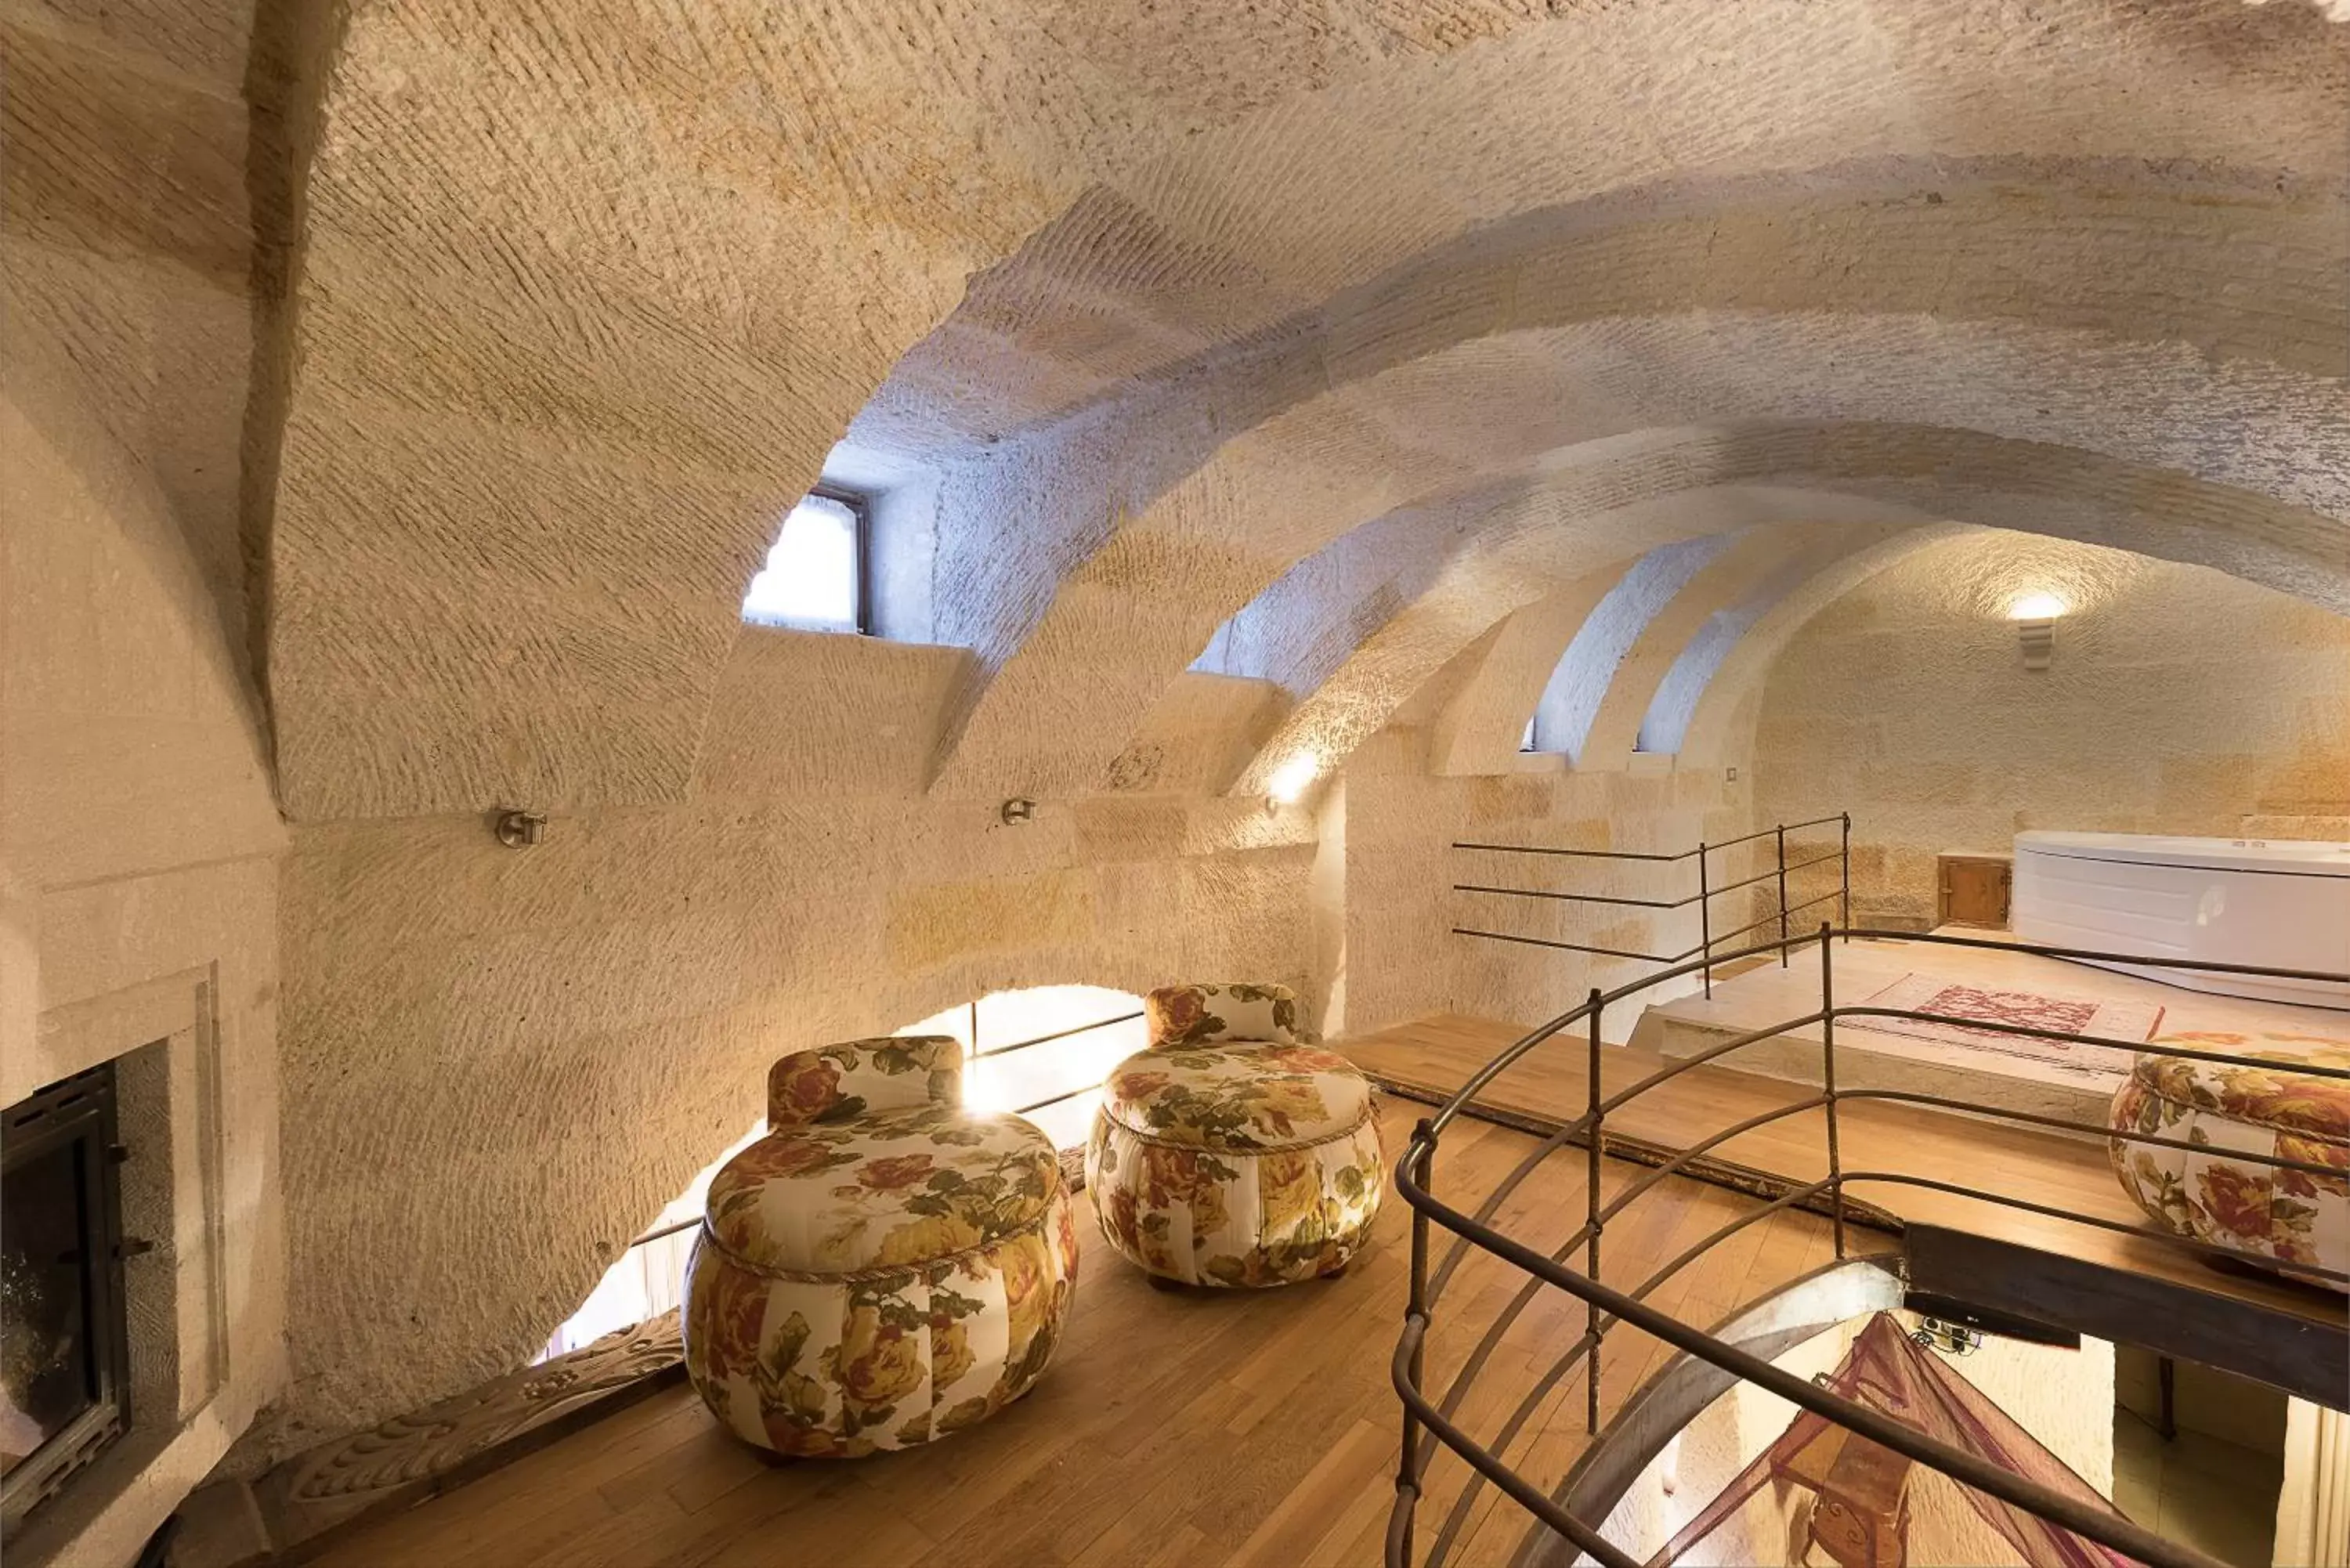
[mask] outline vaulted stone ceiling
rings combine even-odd
[[[576,1306],[619,1246],[743,1127],[775,1046],[889,1029],[1007,983],[1155,984],[1179,972],[1259,973],[1334,991],[1347,961],[1358,1018],[1461,1008],[1538,1017],[1544,980],[1442,947],[1443,818],[1399,790],[1328,826],[1247,799],[1300,752],[1336,765],[1386,728],[1424,735],[1428,773],[1497,774],[1580,628],[1660,547],[1728,539],[1677,594],[1642,597],[1586,692],[1577,809],[1686,844],[1743,801],[1612,775],[1652,712],[1679,728],[1683,763],[1740,762],[1732,720],[1803,619],[1903,553],[1964,525],[2038,531],[2200,564],[2350,611],[2349,31],[2306,0],[1983,0],[1298,1],[999,0],[854,6],[741,0],[356,0],[264,7],[255,57],[227,36],[203,106],[228,151],[199,166],[164,109],[143,151],[151,212],[87,182],[101,240],[145,223],[227,283],[78,358],[139,394],[118,431],[173,487],[225,506],[242,411],[276,798],[296,825],[281,887],[285,1027],[270,1036],[275,974],[253,978],[250,1036],[279,1047],[292,1434],[393,1415],[510,1366]],[[738,604],[784,514],[842,440],[937,482],[928,635],[963,651],[743,630]],[[59,167],[112,146],[70,116],[81,85],[64,65],[13,90],[9,111],[77,127]],[[239,279],[250,226],[291,291],[247,356]],[[21,0],[40,28],[136,30],[150,10]],[[557,815],[541,851],[510,855],[473,814],[524,804]],[[78,344],[80,295],[16,268],[42,324]],[[234,157],[239,72],[264,109],[245,169]],[[1207,647],[1266,691],[1181,677]],[[1040,797],[1034,831],[997,832],[996,798]],[[1484,776],[1457,794],[1471,813],[1531,793]]]
[[[1299,703],[1238,788],[1301,747],[1335,762],[1443,670],[1470,689],[1544,652],[1468,669],[1513,611],[1598,593],[1648,548],[1731,527],[1837,524],[1863,559],[1876,530],[1954,520],[2049,532],[2218,566],[2340,610],[2350,607],[2344,31],[2311,5],[1643,4],[1562,7],[1334,0],[1294,7],[945,5],[916,13],[691,5],[361,4],[318,57],[274,531],[269,662],[284,798],[297,817],[678,799],[737,643],[737,600],[781,514],[844,431],[939,473],[934,637],[975,649],[929,770],[938,794],[1075,794],[1105,787],[1139,726],[1221,624],[1267,591],[1291,594],[1281,680]],[[1575,629],[1552,604],[1550,655]]]

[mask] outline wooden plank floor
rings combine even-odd
[[[1263,1293],[1160,1292],[1096,1240],[1089,1210],[1079,1216],[1087,1246],[1073,1323],[1052,1372],[1031,1396],[989,1424],[931,1448],[851,1463],[770,1463],[719,1432],[688,1388],[666,1392],[469,1485],[339,1541],[321,1560],[346,1568],[447,1563],[621,1568],[812,1563],[945,1568],[991,1564],[1368,1564],[1379,1562],[1397,1456],[1399,1407],[1387,1377],[1406,1292],[1408,1210],[1389,1193],[1374,1244],[1341,1281]],[[2096,1145],[1913,1107],[1857,1101],[1841,1113],[1845,1168],[1889,1169],[1981,1187],[2137,1224]],[[2339,1321],[2341,1296],[2216,1272],[2143,1235],[2112,1233],[1920,1189],[1880,1183],[1855,1192],[1899,1214],[2095,1259]],[[1815,1216],[1783,1211],[1707,1251],[1649,1298],[1684,1321],[1707,1324],[1831,1260],[1830,1227]],[[1503,1331],[1456,1417],[1490,1444],[1585,1328],[1582,1303],[1544,1289]],[[1723,1189],[1674,1178],[1629,1208],[1606,1231],[1602,1277],[1627,1289],[1755,1202]],[[1442,1016],[1337,1043],[1369,1072],[1429,1093],[1448,1094],[1523,1031],[1503,1022]],[[1648,1140],[1686,1146],[1732,1122],[1811,1093],[1796,1085],[1701,1066],[1632,1103],[1609,1124]],[[1441,1394],[1478,1340],[1523,1292],[1523,1275],[1471,1252],[1439,1303],[1428,1347],[1429,1387]],[[1497,1211],[1502,1229],[1545,1251],[1564,1241],[1584,1212],[1585,1155],[1559,1149]],[[1534,1401],[1504,1457],[1540,1485],[1555,1485],[1581,1451],[1585,1391],[1579,1371]],[[1471,1210],[1535,1143],[1492,1123],[1464,1120],[1447,1132],[1437,1164],[1436,1190]],[[1586,1062],[1580,1041],[1556,1041],[1496,1082],[1494,1106],[1565,1119],[1582,1114]],[[1821,1116],[1814,1111],[1725,1143],[1723,1157],[1804,1181],[1825,1173]],[[1465,1506],[1448,1563],[1504,1564],[1525,1536],[1527,1517],[1483,1486]],[[1662,1345],[1627,1330],[1609,1335],[1601,1356],[1602,1411],[1616,1410],[1667,1357]],[[1445,1453],[1430,1468],[1418,1529],[1421,1553],[1441,1534],[1469,1472]],[[1645,1048],[1607,1046],[1602,1085],[1610,1093],[1662,1064]],[[1426,1107],[1383,1096],[1381,1126],[1392,1156]],[[1603,1196],[1647,1174],[1644,1166],[1603,1162]],[[1889,1238],[1855,1230],[1854,1252],[1889,1250]]]
[[[1907,1220],[1953,1227],[2136,1271],[2339,1324],[2346,1311],[2342,1294],[2255,1274],[2223,1273],[2155,1238],[2116,1179],[2101,1143],[1894,1103],[1856,1101],[1839,1106],[1841,1162],[1846,1171],[1877,1170],[1946,1181],[2125,1223],[2133,1230],[2119,1233],[1922,1188],[1893,1183],[1855,1184],[1849,1191]],[[1609,1127],[1656,1142],[1684,1147],[1741,1120],[1814,1096],[1809,1086],[1707,1066],[1695,1067],[1635,1099],[1607,1118]],[[1449,1096],[1524,1030],[1492,1020],[1441,1015],[1345,1042],[1339,1047],[1368,1071],[1398,1085]],[[1494,1107],[1565,1119],[1581,1116],[1586,1104],[1587,1057],[1583,1040],[1553,1039],[1497,1079],[1482,1099]],[[1827,1174],[1824,1114],[1814,1109],[1741,1135],[1712,1151],[1723,1158],[1807,1183]],[[1645,1046],[1603,1047],[1602,1093],[1612,1095],[1667,1064]],[[1457,1190],[1445,1181],[1439,1154],[1439,1194]]]
[[[1399,1409],[1388,1374],[1405,1297],[1409,1210],[1390,1193],[1372,1245],[1341,1280],[1262,1293],[1160,1292],[1096,1238],[1089,1210],[1079,1216],[1087,1247],[1072,1324],[1052,1371],[1030,1396],[988,1424],[927,1449],[853,1462],[768,1462],[719,1431],[689,1388],[665,1392],[458,1490],[340,1539],[318,1560],[339,1568],[483,1563],[505,1568],[693,1568],[752,1564],[1024,1565],[1375,1564],[1380,1558],[1396,1469]],[[1829,1228],[1814,1216],[1782,1212],[1696,1262],[1651,1299],[1703,1324],[1829,1260]],[[1457,1417],[1487,1441],[1584,1326],[1581,1303],[1544,1290],[1503,1334]],[[1604,1277],[1627,1287],[1752,1202],[1718,1189],[1674,1179],[1633,1207],[1609,1232]],[[1428,1348],[1429,1386],[1439,1393],[1524,1279],[1484,1254],[1471,1254],[1440,1303]],[[1547,1248],[1565,1240],[1583,1210],[1584,1155],[1560,1150],[1500,1211],[1512,1232]],[[1508,1457],[1543,1484],[1555,1484],[1580,1450],[1585,1397],[1580,1374],[1562,1379],[1527,1421]],[[1441,1179],[1482,1192],[1519,1162],[1534,1140],[1492,1124],[1468,1123],[1445,1140]],[[1505,1563],[1526,1532],[1526,1515],[1481,1489],[1450,1562]],[[1662,1348],[1629,1330],[1609,1336],[1603,1354],[1603,1405],[1613,1410],[1662,1359]],[[1459,1495],[1467,1467],[1447,1453],[1431,1465],[1419,1536],[1424,1552]],[[1390,1153],[1399,1149],[1421,1106],[1382,1097],[1382,1126]],[[1646,1172],[1611,1160],[1602,1174],[1607,1191]],[[1456,1047],[1482,1035],[1439,1030]]]

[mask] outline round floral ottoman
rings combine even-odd
[[[1074,1291],[1077,1242],[1055,1149],[1040,1129],[1016,1116],[972,1114],[961,1108],[962,1046],[950,1037],[900,1037],[845,1043],[782,1058],[769,1075],[769,1134],[734,1157],[714,1176],[688,1269],[681,1320],[687,1373],[712,1413],[740,1438],[788,1456],[852,1457],[924,1443],[981,1421],[1030,1388],[1048,1365]]]
[[[2196,1144],[2191,1150],[2109,1138],[2109,1157],[2125,1190],[2149,1217],[2172,1232],[2257,1256],[2350,1272],[2350,1081],[2293,1071],[2303,1065],[2350,1070],[2350,1041],[2307,1035],[2193,1033],[2162,1036],[2152,1044],[2258,1058],[2275,1065],[2242,1066],[2141,1054],[2111,1106],[2110,1127]],[[2242,1159],[2245,1152],[2325,1167],[2334,1175],[2283,1168]]]
[[[1103,1232],[1113,1247],[1154,1276],[1187,1284],[1248,1287],[1281,1285],[1340,1272],[1365,1242],[1381,1201],[1384,1168],[1368,1084],[1346,1058],[1295,1038],[1294,997],[1278,986],[1191,986],[1154,991],[1147,1001],[1154,1044],[1110,1072],[1087,1147],[1085,1170]]]

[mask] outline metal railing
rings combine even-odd
[[[1638,1568],[1638,1562],[1509,1464],[1503,1455],[1557,1386],[1580,1367],[1585,1375],[1584,1430],[1595,1441],[1602,1432],[1600,1347],[1607,1333],[1626,1324],[1965,1485],[2156,1568],[2220,1568],[2209,1557],[1795,1376],[1647,1304],[1645,1299],[1694,1261],[1744,1228],[1795,1204],[1825,1206],[1837,1259],[1848,1256],[1846,1188],[1856,1183],[1908,1185],[2113,1231],[2198,1255],[2237,1260],[2318,1281],[2350,1282],[2348,1274],[1907,1172],[1844,1168],[1837,1107],[1846,1101],[1892,1101],[2174,1149],[2198,1147],[2177,1138],[1908,1091],[1837,1087],[1835,1022],[1851,1017],[1905,1018],[2147,1055],[2275,1071],[2279,1064],[2224,1052],[2163,1046],[1924,1012],[1836,1003],[1832,950],[1836,939],[1925,943],[2098,963],[2154,961],[2172,970],[2350,983],[2350,974],[2195,961],[1944,935],[1822,926],[1814,934],[1758,942],[1726,957],[1779,954],[1816,944],[1821,964],[1819,1009],[1675,1060],[1610,1095],[1603,1089],[1601,1019],[1607,1007],[1718,961],[1711,952],[1607,992],[1593,988],[1583,1003],[1522,1037],[1479,1069],[1434,1115],[1419,1122],[1396,1167],[1396,1188],[1412,1210],[1409,1294],[1390,1373],[1403,1406],[1401,1453],[1385,1553],[1390,1568],[1412,1564],[1417,1513],[1428,1469],[1440,1446],[1465,1460],[1471,1471],[1438,1532],[1426,1563],[1441,1563],[1461,1533],[1486,1481],[1605,1568]],[[1814,1111],[1823,1116],[1826,1174],[1737,1216],[1624,1291],[1600,1282],[1602,1233],[1631,1202],[1716,1147],[1742,1133]],[[1821,1091],[1745,1119],[1681,1149],[1603,1203],[1601,1177],[1608,1116],[1658,1086],[1737,1051],[1815,1023],[1820,1025]],[[1434,1160],[1443,1131],[1504,1073],[1551,1040],[1573,1038],[1583,1044],[1587,1084],[1584,1115],[1563,1122],[1497,1184],[1471,1214],[1434,1196]],[[1456,1422],[1466,1395],[1512,1324],[1545,1287],[1563,1291],[1585,1303],[1584,1331],[1528,1388],[1489,1447]],[[1435,1305],[1471,1251],[1500,1259],[1526,1275],[1436,1400],[1423,1387],[1426,1341]],[[1503,1202],[1555,1152],[1576,1141],[1586,1150],[1584,1223],[1547,1252],[1506,1234],[1492,1222]],[[2339,1168],[2277,1156],[2230,1151],[2230,1159],[2339,1179]],[[1430,1270],[1431,1228],[1454,1234],[1449,1255]],[[2296,1062],[2293,1072],[2350,1080],[2350,1070]]]
[[[1837,925],[1850,925],[1850,815],[1846,813],[1792,824],[1780,824],[1721,842],[1700,842],[1695,847],[1672,854],[1454,841],[1453,850],[1527,855],[1634,865],[1675,866],[1695,860],[1697,890],[1679,898],[1655,898],[1466,882],[1452,883],[1454,892],[1666,911],[1696,907],[1700,933],[1698,944],[1675,953],[1653,953],[1461,926],[1451,928],[1453,934],[1671,966],[1700,957],[1704,994],[1711,998],[1716,947],[1776,922],[1783,965],[1793,916],[1834,899],[1837,906]],[[1742,926],[1718,932],[1713,929],[1715,898],[1774,881],[1776,886],[1776,909]],[[1775,852],[1771,865],[1760,873],[1718,883],[1712,857],[1752,844],[1769,843]],[[1788,862],[1788,834],[1833,825],[1839,828],[1838,848]],[[1790,903],[1789,876],[1833,863],[1840,868],[1835,890]]]
[[[1041,1045],[1063,1041],[1140,1019],[1145,1015],[1141,1009],[1014,1042],[980,1048],[977,1002],[970,1004],[970,1037],[964,1063],[994,1059]],[[1024,1116],[1098,1090],[1098,1080],[1012,1109],[1014,1114]],[[699,1215],[650,1231],[631,1241],[627,1251],[700,1226],[702,1219]]]

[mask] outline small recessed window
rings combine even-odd
[[[824,487],[806,495],[787,514],[764,566],[752,581],[742,607],[744,620],[807,629],[859,632],[867,630],[865,580],[867,506],[862,496]]]

